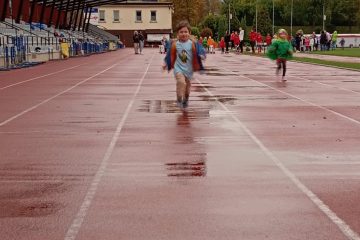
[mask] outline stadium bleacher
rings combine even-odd
[[[36,22],[31,22],[31,24],[21,20],[17,21],[13,18],[6,17],[0,21],[0,70],[8,70],[32,66],[48,61],[61,59],[70,57],[85,56],[97,53],[103,53],[111,50],[115,50],[122,47],[122,44],[117,37],[89,23],[85,24],[85,18],[83,25],[75,27],[64,26],[56,28],[54,23],[50,26]],[[101,0],[96,4],[101,4]]]

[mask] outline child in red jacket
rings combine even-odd
[[[220,49],[221,47],[222,54],[226,53],[225,52],[225,41],[224,37],[222,37],[220,42],[219,45]]]

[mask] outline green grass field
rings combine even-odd
[[[293,60],[299,62],[309,63],[318,64],[324,65],[338,67],[347,68],[349,69],[360,70],[360,64],[358,63],[339,62],[335,61],[330,61],[317,59],[302,57],[294,57]]]
[[[313,54],[328,55],[339,56],[356,57],[360,57],[360,48],[346,48],[343,50],[338,48],[334,51],[320,51],[312,52]]]

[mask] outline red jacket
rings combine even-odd
[[[262,36],[259,32],[257,36],[257,41],[258,43],[262,43],[263,41],[263,40]]]
[[[272,37],[271,36],[267,36],[266,39],[266,43],[268,46],[271,45],[272,41]]]
[[[234,37],[234,43],[235,45],[239,45],[240,43],[240,39],[239,35],[235,34]]]
[[[250,35],[250,41],[254,41],[255,42],[257,38],[257,33],[255,32],[251,32]]]
[[[226,41],[222,40],[220,42],[220,46],[219,44],[220,48],[225,48],[225,42]]]

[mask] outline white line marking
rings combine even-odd
[[[121,132],[130,113],[130,111],[141,88],[143,82],[149,70],[151,64],[155,55],[153,55],[149,63],[145,72],[142,77],[132,98],[128,105],[126,110],[120,122],[117,127],[110,144],[102,160],[98,170],[90,186],[81,206],[77,214],[68,230],[64,240],[75,240],[89,209],[93,200],[95,196],[99,185],[104,175],[110,158],[112,154]]]
[[[233,119],[248,135],[260,148],[275,164],[279,168],[283,171],[283,172],[296,186],[300,190],[329,218],[332,222],[338,226],[338,227],[348,239],[353,240],[360,240],[360,236],[355,232],[340,218],[314,193],[308,188],[287,168],[285,166],[256,136],[233,114],[227,107],[216,98],[219,105],[226,111],[230,114]],[[210,96],[215,97],[215,95],[210,92],[198,79],[197,81],[206,91]]]
[[[323,106],[313,103],[301,98],[294,95],[278,89],[264,83],[248,77],[243,75],[238,74],[238,77],[242,77],[258,83],[271,89],[298,100],[308,104],[324,110],[329,112],[333,114],[346,119],[352,122],[360,125],[360,121],[357,120],[342,114],[333,110],[327,108]],[[223,69],[227,71],[234,72],[231,70],[226,68],[220,67]],[[312,80],[307,80],[310,81]]]
[[[0,88],[0,90],[4,90],[21,84],[29,82],[35,80],[45,77],[53,75],[69,70],[76,68],[85,64],[81,64],[70,68],[64,69],[59,71],[44,75],[33,78],[26,80],[13,84],[9,85],[5,87]]]
[[[289,76],[297,78],[316,83],[320,85],[326,86],[334,88],[345,91],[357,94],[360,94],[360,92],[356,91],[341,87],[329,84],[324,83],[319,81],[307,79],[305,78],[292,75],[289,75]]]
[[[38,104],[33,106],[14,116],[0,123],[0,127],[1,127],[20,117],[29,112],[39,107],[40,106],[45,104],[56,98],[61,95],[70,91],[80,85],[109,70],[119,64],[120,63],[116,63],[108,68],[78,83],[71,87],[43,101]]]

